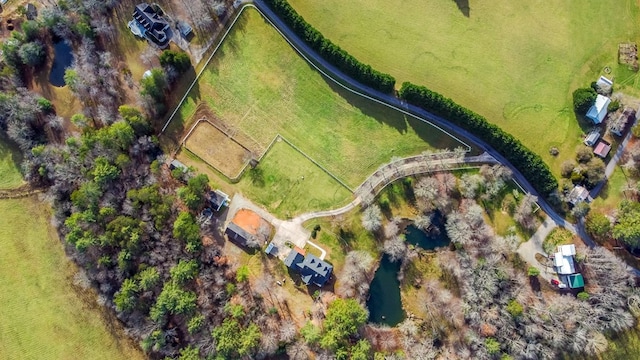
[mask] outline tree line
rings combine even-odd
[[[557,180],[551,172],[548,166],[539,155],[528,149],[517,139],[497,126],[489,122],[482,116],[456,103],[452,100],[423,86],[420,86],[405,82],[399,92],[398,96],[409,103],[422,108],[439,116],[475,134],[499,152],[514,166],[523,174],[537,191],[544,196],[548,196],[556,190],[558,186]]]
[[[286,0],[265,0],[265,2],[302,40],[314,50],[320,54],[323,58],[349,76],[369,87],[385,93],[393,93],[395,84],[395,78],[388,74],[380,72],[374,69],[369,65],[363,63],[335,44],[325,37],[316,29],[307,22],[296,12]]]

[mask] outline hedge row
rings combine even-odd
[[[557,180],[541,157],[524,146],[520,141],[497,126],[488,122],[485,118],[459,105],[450,99],[423,86],[418,86],[405,81],[399,93],[399,97],[410,103],[442,117],[476,135],[500,153],[514,166],[521,172],[541,195],[548,196],[559,186]]]
[[[354,57],[327,39],[317,30],[304,20],[289,4],[286,0],[263,0],[307,45],[308,45],[323,57],[327,61],[339,69],[347,75],[365,85],[385,93],[393,93],[395,84],[395,78],[388,74],[383,73],[376,70],[369,65],[360,62]]]

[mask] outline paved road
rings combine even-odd
[[[548,281],[557,277],[553,267],[546,266],[546,264],[541,264],[534,256],[539,253],[546,257],[546,253],[543,249],[543,244],[544,240],[553,229],[557,226],[550,217],[548,217],[540,226],[534,235],[527,241],[523,243],[518,247],[517,252],[521,257],[525,261],[531,265],[536,267],[541,271],[540,276],[541,276]]]
[[[261,0],[254,0],[254,4],[291,45],[297,51],[319,71],[345,89],[409,115],[416,117],[424,122],[433,124],[470,142],[476,147],[489,154],[498,161],[512,170],[514,178],[525,190],[538,198],[538,204],[551,218],[559,226],[564,227],[573,233],[579,234],[580,232],[575,225],[567,221],[555,211],[518,170],[497,151],[475,135],[443,118],[418,107],[408,104],[392,95],[383,93],[363,85],[349,77],[322,58],[306,44]],[[580,234],[584,242],[591,247],[595,246],[595,242],[588,236],[584,237]]]
[[[476,156],[470,156],[459,159],[451,152],[451,157],[447,158],[438,158],[439,154],[433,154],[431,159],[426,159],[422,155],[404,158],[396,160],[381,166],[378,170],[368,177],[356,190],[354,200],[341,208],[323,211],[314,212],[303,214],[293,219],[292,221],[301,224],[308,220],[321,217],[336,216],[346,213],[350,211],[362,203],[373,198],[389,184],[401,178],[443,170],[462,165],[485,164],[497,164],[497,160],[490,155],[486,153]]]

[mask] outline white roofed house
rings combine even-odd
[[[574,258],[576,253],[575,249],[575,245],[571,244],[572,245],[562,245],[558,246],[557,251],[554,255],[554,265],[558,274],[561,275],[568,275],[576,273],[575,269]]]
[[[603,122],[607,114],[607,108],[611,101],[608,97],[598,94],[595,101],[594,105],[587,111],[586,117],[592,120],[595,124],[599,124]]]

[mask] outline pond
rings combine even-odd
[[[52,85],[59,87],[65,86],[66,84],[64,78],[66,68],[70,67],[72,63],[73,59],[73,55],[71,46],[67,42],[63,41],[58,41],[54,43],[54,56],[53,65],[51,69],[49,80]]]
[[[370,313],[369,318],[370,322],[394,326],[403,321],[405,317],[405,313],[402,307],[400,292],[400,283],[397,277],[401,264],[400,262],[390,262],[388,256],[384,255],[379,267],[370,286],[369,297],[367,301],[367,307]]]
[[[405,229],[405,237],[407,242],[413,245],[418,246],[426,250],[432,250],[437,248],[449,246],[450,242],[445,229],[445,217],[439,212],[435,212],[432,219],[430,231],[426,232],[412,224],[409,224]]]

